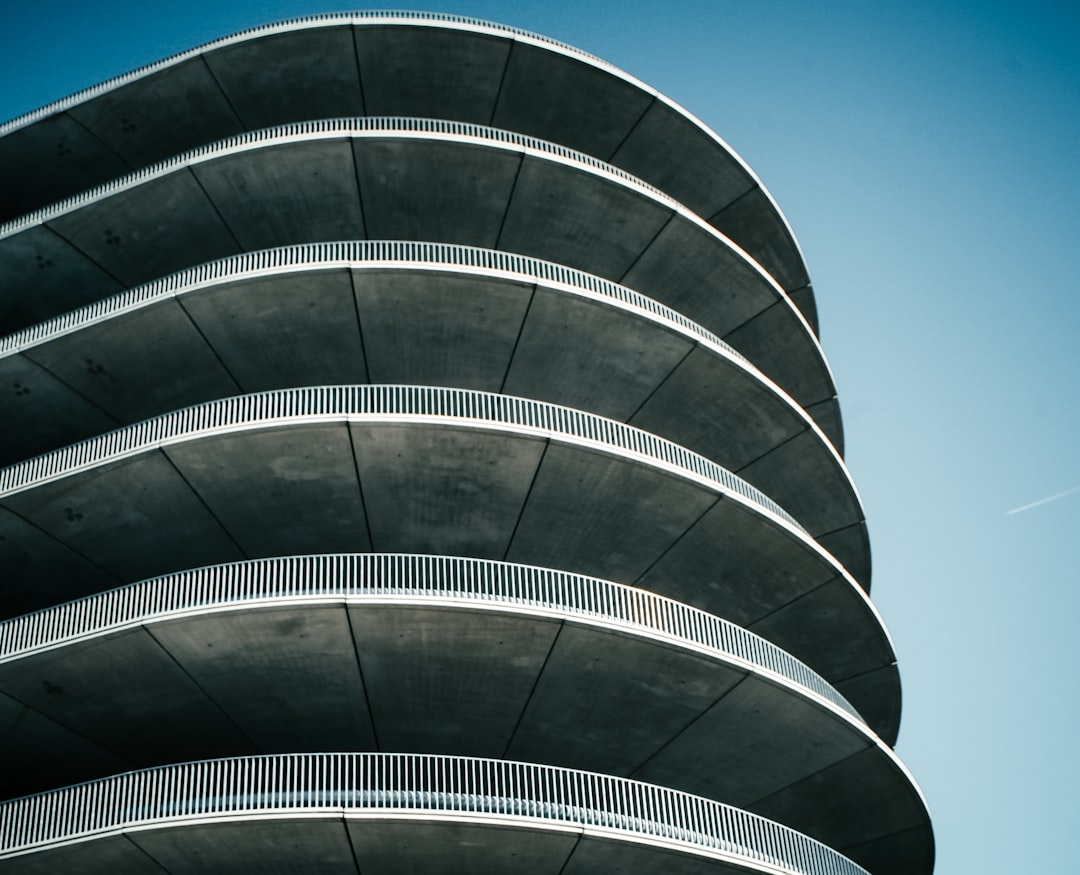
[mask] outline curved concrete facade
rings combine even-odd
[[[825,544],[865,588],[869,579],[869,548],[860,501],[847,469],[829,439],[799,405],[728,344],[678,313],[628,288],[548,262],[467,247],[413,243],[360,243],[293,247],[225,259],[141,286],[0,340],[0,380],[35,384],[35,392],[0,399],[0,413],[34,427],[0,434],[0,462],[8,463],[165,410],[242,392],[286,386],[359,382],[459,386],[541,399],[624,420],[695,450],[760,486]]]
[[[784,823],[840,849],[873,828],[892,836],[923,827],[921,799],[900,763],[836,689],[783,651],[733,624],[632,587],[534,567],[445,557],[364,554],[280,559],[208,568],[135,585],[0,625],[0,693],[26,705],[37,723],[53,722],[94,745],[96,758],[75,747],[86,777],[107,774],[114,758],[131,765],[190,760],[207,754],[346,749],[360,739],[368,749],[507,757],[528,762],[593,768],[735,803],[750,811],[784,811]],[[29,735],[7,741],[2,765],[9,781],[49,786],[38,765],[48,758],[55,740]],[[78,694],[53,696],[45,688],[78,676]],[[837,816],[822,822],[818,814],[820,794],[827,795]],[[853,778],[843,762],[857,756],[871,765]],[[121,726],[106,716],[119,710],[131,715]],[[732,739],[721,748],[713,742],[718,734]]]
[[[560,146],[492,128],[434,120],[401,118],[359,118],[289,125],[232,138],[180,155],[0,227],[0,324],[19,327],[186,266],[239,252],[292,243],[352,239],[405,239],[481,246],[550,260],[621,283],[678,310],[730,342],[808,408],[823,404],[835,395],[831,374],[810,325],[780,285],[738,246],[679,203],[621,170]]]
[[[900,722],[900,681],[889,636],[869,597],[870,554],[862,505],[844,461],[841,421],[802,257],[785,220],[755,176],[719,138],[671,101],[598,59],[540,37],[469,19],[406,12],[317,16],[238,34],[119,78],[0,127],[4,214],[0,241],[0,416],[0,523],[0,764],[10,802],[0,801],[0,856],[6,871],[172,871],[186,858],[219,872],[324,867],[327,872],[591,871],[785,872],[819,875],[930,873],[934,838],[920,790],[892,750]]]
[[[670,99],[600,59],[554,40],[501,25],[458,16],[358,12],[318,16],[256,28],[197,48],[101,84],[0,126],[0,162],[17,169],[0,180],[0,220],[14,217],[191,148],[246,131],[310,119],[365,115],[439,118],[507,129],[564,145],[616,165],[662,189],[737,241],[795,297],[811,322],[817,321],[808,274],[790,226],[752,170],[713,132]],[[178,116],[188,121],[179,131],[167,123]]]

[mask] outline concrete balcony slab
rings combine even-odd
[[[462,18],[381,13],[349,13],[269,26],[220,40],[111,81],[0,127],[0,162],[12,169],[0,189],[4,220],[114,178],[127,167],[139,168],[167,158],[180,150],[271,125],[349,116],[418,116],[494,125],[568,146],[619,166],[659,187],[734,238],[790,292],[796,292],[807,316],[816,327],[813,299],[801,252],[786,220],[753,172],[727,144],[680,106],[617,68],[563,44],[507,27]],[[179,129],[171,120],[179,115],[187,120]]]
[[[766,496],[704,459],[635,429],[575,411],[498,395],[405,387],[328,387],[234,398],[172,414],[0,472],[0,503],[16,526],[37,534],[42,554],[13,566],[5,599],[14,614],[54,602],[54,587],[70,587],[70,564],[83,565],[88,581],[104,573],[121,583],[188,566],[183,557],[197,556],[204,564],[278,553],[371,550],[453,554],[540,564],[646,586],[750,626],[760,622],[776,632],[775,642],[812,666],[829,665],[828,679],[839,681],[893,664],[887,633],[869,601],[842,566]],[[812,636],[795,618],[804,614],[824,631]],[[873,724],[890,723],[889,710],[865,715]],[[5,552],[22,549],[16,540],[3,542]],[[766,622],[782,612],[791,624]]]
[[[0,228],[0,330],[14,331],[75,306],[92,305],[119,284],[133,285],[237,252],[316,241],[401,238],[483,246],[551,261],[627,285],[671,308],[719,336],[745,338],[754,364],[806,408],[834,397],[833,380],[816,337],[785,291],[737,246],[680,204],[622,171],[566,149],[493,129],[424,120],[356,119],[270,129],[194,151]],[[71,278],[83,275],[92,280],[70,291]],[[758,343],[764,331],[772,342]]]
[[[840,542],[838,532],[863,525],[861,503],[842,460],[799,406],[716,336],[623,287],[520,256],[509,271],[498,252],[428,244],[356,243],[288,248],[242,256],[168,277],[0,340],[0,377],[18,388],[0,400],[0,412],[29,425],[0,435],[0,462],[10,462],[175,408],[244,392],[304,385],[374,382],[462,387],[536,398],[624,420],[701,453],[763,488],[815,535],[831,536],[835,554],[865,587],[869,582],[869,545],[865,537]]]
[[[315,750],[419,752],[514,759],[639,778],[752,810],[763,803],[773,817],[834,847],[861,844],[923,828],[929,822],[918,790],[895,756],[826,682],[765,642],[713,617],[630,588],[539,568],[445,557],[356,554],[286,558],[197,570],[139,584],[0,625],[0,692],[26,703],[39,720],[62,725],[135,766],[173,762],[212,743],[239,753]],[[21,746],[6,746],[1,764],[12,782],[41,782],[32,769],[50,739],[23,738]]]

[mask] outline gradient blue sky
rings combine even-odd
[[[803,246],[816,287],[825,348],[836,376],[846,420],[848,459],[868,511],[875,565],[873,595],[896,642],[904,686],[904,717],[898,750],[921,783],[935,817],[939,875],[1080,871],[1080,845],[1074,838],[1080,765],[1076,741],[1080,598],[1080,490],[1010,515],[1009,511],[1080,486],[1079,291],[1075,288],[1080,221],[1080,9],[1061,2],[809,2],[805,0],[716,0],[664,5],[654,2],[444,0],[420,8],[480,16],[544,33],[601,56],[669,95],[718,131],[755,169],[785,211]],[[0,119],[9,118],[116,74],[247,26],[311,12],[351,8],[301,0],[77,3],[40,1],[0,11]]]

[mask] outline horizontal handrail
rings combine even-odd
[[[214,49],[260,35],[298,29],[304,26],[384,22],[392,24],[404,21],[415,23],[455,24],[508,34],[545,44],[584,59],[623,78],[635,81],[628,74],[606,61],[564,42],[527,30],[478,18],[447,13],[406,10],[356,10],[358,11],[312,14],[248,28],[137,68],[89,87],[0,124],[0,137],[52,114],[57,113],[148,74]]]
[[[473,123],[429,118],[362,116],[311,120],[290,123],[238,134],[199,146],[115,178],[110,181],[43,207],[0,225],[0,237],[7,236],[117,191],[126,189],[207,157],[215,157],[248,147],[320,135],[331,136],[426,133],[481,139],[556,156],[597,170],[643,189],[672,208],[693,215],[675,200],[661,190],[620,168],[568,147],[528,135]],[[698,220],[708,229],[738,251],[764,275],[768,276],[749,256],[716,229]]]
[[[583,61],[624,81],[666,106],[709,139],[746,178],[750,186],[761,191],[774,215],[781,221],[799,262],[805,266],[805,258],[788,220],[772,195],[742,157],[718,134],[682,106],[613,64],[567,43],[523,29],[482,19],[452,14],[394,10],[364,10],[360,11],[314,14],[252,27],[178,53],[111,78],[0,124],[0,137],[147,75],[215,49],[260,36],[317,26],[396,24],[404,22],[421,26],[446,24],[489,33],[506,34],[516,39],[553,48],[567,56]]]
[[[743,479],[702,456],[636,427],[564,406],[488,392],[421,386],[387,385],[350,385],[274,390],[213,401],[155,417],[0,469],[0,496],[88,467],[97,465],[177,439],[190,439],[204,433],[291,419],[336,418],[364,415],[468,420],[478,425],[508,424],[560,436],[576,438],[616,448],[669,465],[712,482],[723,491],[740,496],[760,509],[776,516],[805,535],[805,529],[777,503]]]
[[[852,705],[822,677],[783,649],[738,625],[688,605],[642,589],[582,575],[533,566],[480,559],[410,554],[328,554],[264,559],[217,565],[165,575],[0,622],[0,662],[79,638],[196,609],[271,600],[373,596],[480,601],[487,605],[528,606],[627,626],[721,654],[784,679],[842,709],[861,723],[865,722]]]
[[[132,288],[0,338],[0,356],[119,313],[210,283],[256,274],[341,265],[359,269],[390,263],[397,267],[420,267],[431,269],[443,266],[503,272],[538,281],[579,288],[645,311],[674,324],[722,350],[756,372],[760,379],[773,383],[727,342],[678,312],[630,288],[592,274],[533,257],[472,246],[432,242],[375,240],[367,241],[342,241],[293,245],[230,256],[189,268]]]
[[[314,812],[350,815],[372,812],[498,819],[541,828],[547,825],[589,827],[626,839],[674,843],[685,851],[710,853],[747,868],[807,875],[865,875],[864,869],[825,845],[791,829],[729,805],[655,785],[583,771],[514,762],[436,755],[353,753],[314,753],[210,760],[137,771],[0,804],[0,856],[146,825],[182,824],[185,820]]]
[[[243,133],[197,147],[165,160],[139,169],[1,224],[0,239],[48,221],[91,202],[162,176],[191,164],[222,157],[234,151],[290,142],[303,138],[428,135],[477,139],[563,160],[595,174],[616,180],[655,200],[729,250],[755,281],[763,284],[788,308],[826,369],[828,365],[817,337],[804,315],[777,280],[743,248],[700,216],[661,190],[620,168],[573,149],[535,137],[472,123],[424,118],[370,116],[303,121]]]

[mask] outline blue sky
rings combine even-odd
[[[540,3],[447,0],[421,7],[493,19],[556,37],[605,58],[669,95],[718,131],[755,169],[785,211],[803,246],[817,292],[825,349],[835,373],[845,416],[849,462],[868,511],[875,565],[873,596],[894,635],[904,684],[904,717],[898,750],[920,781],[935,817],[939,874],[1080,871],[1080,849],[1073,838],[1080,764],[1075,737],[1080,597],[1080,490],[1011,514],[1013,510],[1080,486],[1080,389],[1080,294],[1076,289],[1080,194],[1080,11],[1064,3],[975,2],[897,3],[717,0],[673,4],[550,0]],[[352,7],[298,1],[81,4],[43,1],[0,12],[0,118],[9,118],[110,76],[252,24],[312,12]]]

